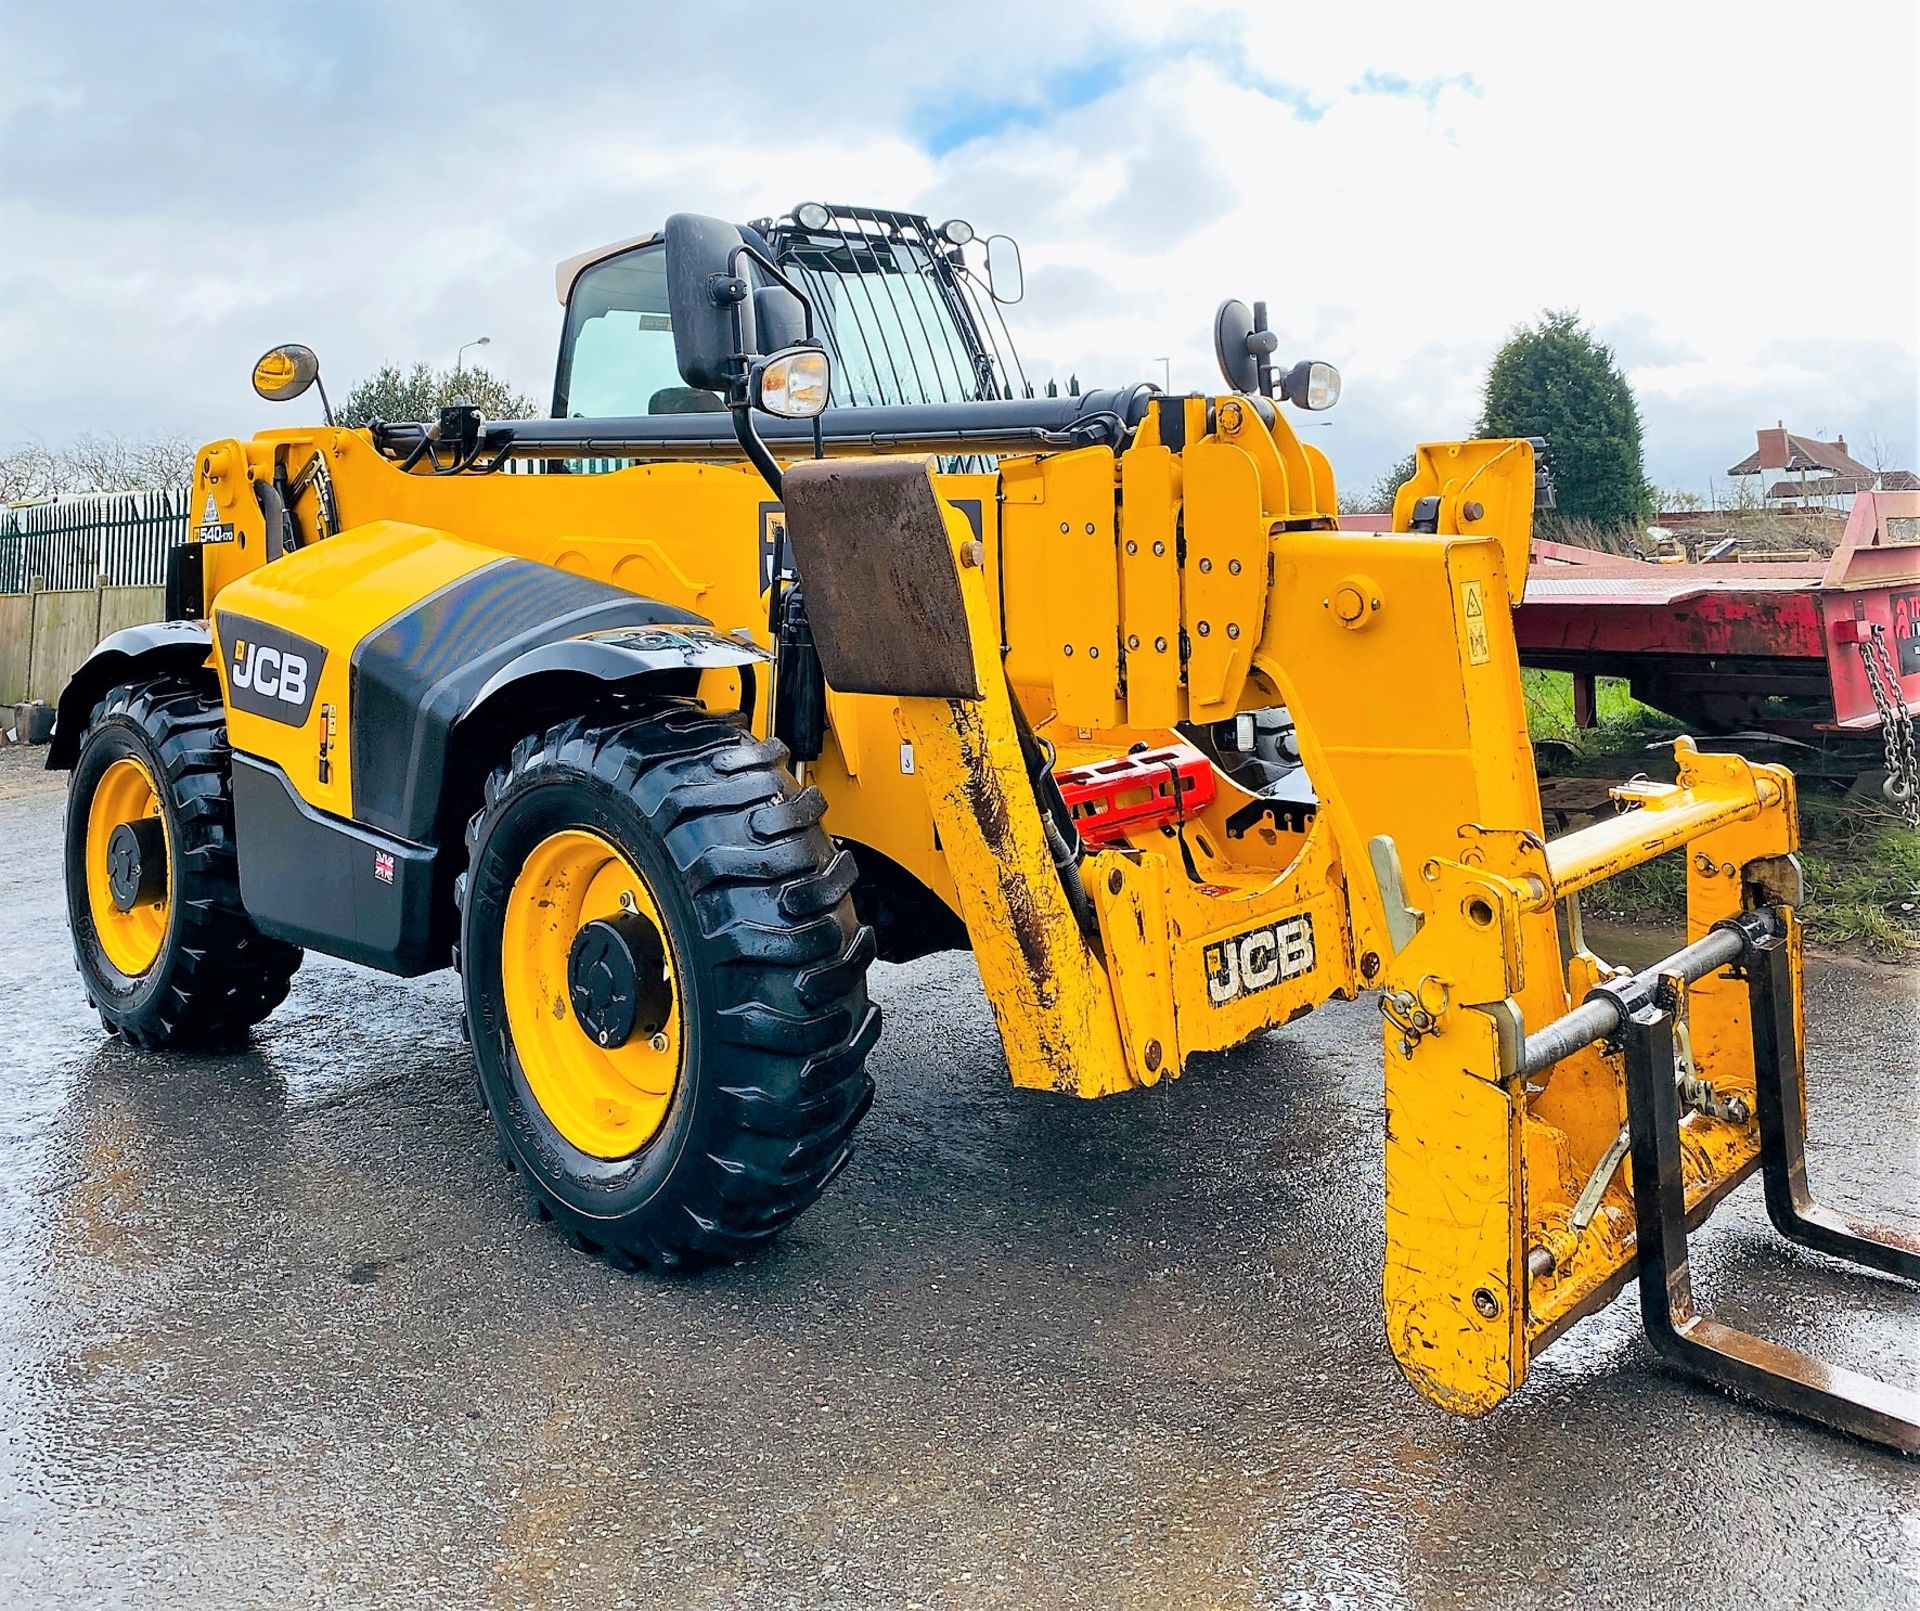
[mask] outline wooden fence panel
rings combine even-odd
[[[31,656],[33,597],[26,594],[0,595],[0,707],[26,700]]]
[[[65,685],[99,640],[100,592],[91,589],[42,592],[32,596],[32,627],[27,698],[56,703]]]

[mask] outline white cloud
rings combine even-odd
[[[1014,320],[1030,369],[1102,383],[1156,377],[1165,353],[1178,386],[1211,386],[1210,316],[1222,296],[1265,297],[1289,353],[1331,357],[1347,375],[1347,397],[1319,435],[1347,480],[1366,480],[1410,444],[1468,428],[1486,360],[1507,330],[1546,307],[1575,306],[1617,347],[1640,394],[1655,478],[1698,486],[1746,451],[1758,423],[1881,435],[1917,456],[1915,11],[1905,3],[1855,5],[1833,16],[1816,70],[1804,60],[1804,9],[1755,4],[1571,7],[1016,5],[994,0],[952,28],[896,6],[748,7],[719,39],[709,13],[588,9],[563,30],[528,29],[523,11],[469,6],[462,29],[425,54],[397,11],[347,5],[296,18],[248,9],[238,35],[128,6],[123,27],[10,12],[0,24],[0,58],[32,65],[0,98],[0,440],[99,429],[243,433],[274,419],[244,387],[256,351],[295,336],[318,345],[338,386],[383,360],[449,362],[460,341],[491,334],[490,360],[526,391],[545,396],[557,329],[552,262],[688,206],[745,218],[813,197],[917,206],[1020,236],[1033,294]],[[989,130],[935,156],[928,129]]]

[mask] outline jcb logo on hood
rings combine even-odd
[[[323,646],[273,627],[235,617],[222,617],[220,624],[230,702],[237,709],[295,726],[305,725],[327,653]]]
[[[1311,917],[1305,913],[1253,930],[1233,938],[1208,944],[1202,949],[1210,1002],[1216,1007],[1312,970],[1316,959]]]

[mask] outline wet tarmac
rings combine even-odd
[[[1369,1002],[1333,1008],[1157,1090],[1090,1105],[1011,1091],[971,962],[955,955],[873,975],[889,1027],[872,1064],[880,1092],[854,1164],[768,1257],[687,1282],[631,1277],[571,1251],[529,1215],[477,1108],[448,975],[409,984],[312,961],[249,1053],[205,1060],[148,1055],[104,1043],[71,973],[59,885],[59,795],[0,752],[0,1604],[29,1606],[690,1605],[1893,1606],[1920,1603],[1920,1467],[1696,1388],[1656,1363],[1628,1295],[1554,1347],[1516,1398],[1479,1424],[1448,1418],[1402,1385],[1381,1336],[1378,1016]],[[1812,1171],[1834,1202],[1919,1220],[1916,973],[1823,961],[1810,979]],[[1765,1229],[1752,1184],[1696,1240],[1698,1289],[1719,1316],[1897,1381],[1920,1375],[1920,1293],[1783,1247]]]

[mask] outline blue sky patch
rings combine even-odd
[[[1357,95],[1371,95],[1420,100],[1431,108],[1443,91],[1449,88],[1458,88],[1476,96],[1484,96],[1485,91],[1468,72],[1416,81],[1402,75],[1369,70],[1350,88],[1349,93]]]
[[[941,157],[963,145],[1011,130],[1041,126],[1062,114],[1097,101],[1120,86],[1126,75],[1126,64],[1122,58],[1104,58],[1072,66],[1045,78],[1036,97],[1021,99],[968,98],[957,95],[930,109],[930,115],[920,120],[916,132],[922,145],[935,157]]]

